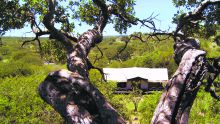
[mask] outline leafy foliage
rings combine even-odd
[[[160,92],[153,92],[153,94],[151,94],[143,96],[142,100],[140,101],[138,109],[140,120],[141,123],[146,123],[146,124],[151,122],[151,118],[153,117],[153,114],[157,104],[162,93]]]
[[[190,115],[189,123],[193,123],[197,124],[204,123],[210,123],[217,124],[219,119],[220,119],[220,112],[219,108],[220,106],[220,102],[214,99],[209,95],[202,90],[197,94],[197,97],[192,107],[192,109]]]
[[[9,45],[7,50],[9,54],[5,54],[3,59],[0,63],[0,122],[3,123],[56,123],[54,124],[62,123],[61,117],[48,105],[39,97],[38,92],[38,87],[45,77],[47,73],[55,69],[59,69],[62,67],[57,67],[58,65],[51,67],[49,64],[48,66],[44,65],[39,55],[29,47],[27,48],[21,48],[19,43],[13,38],[3,38],[5,42],[5,46]],[[8,61],[4,61],[5,60],[6,57]],[[1,46],[0,50],[2,50]]]
[[[43,22],[43,18],[47,11],[47,5],[45,0],[12,0],[14,1],[6,0],[2,0],[0,3],[4,7],[1,7],[0,31],[0,35],[3,35],[7,31],[11,29],[20,29],[24,27],[24,25],[29,25],[24,22],[31,22],[31,28],[33,28],[32,26],[39,26],[45,27],[39,22]],[[75,20],[79,20],[79,26],[84,22],[90,25],[95,25],[99,19],[101,14],[99,9],[97,5],[91,0],[73,0],[67,1],[61,0],[57,0],[56,6],[55,19],[55,23],[60,23],[60,29],[65,32],[73,32],[75,27]],[[127,18],[131,20],[137,19],[133,16],[135,15],[134,10],[135,0],[103,0],[102,2],[109,6],[113,9],[115,14],[120,13]],[[131,24],[124,19],[116,16],[111,16],[108,22],[114,25],[116,31],[120,33],[125,33],[130,26],[131,28]],[[34,24],[33,21],[37,21]]]
[[[0,119],[1,123],[47,123],[45,122],[54,123],[61,123],[62,121],[58,114],[49,106],[45,103],[43,101],[39,96],[37,92],[37,88],[40,82],[42,81],[45,76],[45,74],[37,75],[36,74],[28,77],[23,77],[5,78],[0,84]]]
[[[45,41],[44,41],[42,45],[42,51],[41,51],[43,54],[43,58],[48,62],[54,62],[59,63],[57,62],[64,63],[66,62],[66,52],[63,45],[60,42],[49,40]]]
[[[220,4],[217,4],[213,5],[209,5],[202,14],[203,14],[203,18],[200,19],[200,21],[193,21],[186,24],[185,25],[182,30],[183,33],[187,36],[194,36],[206,38],[217,35],[217,33],[220,29],[219,27],[220,21],[220,14],[219,16],[220,8]],[[205,0],[173,0],[173,4],[177,7],[181,7],[184,8],[180,10],[174,15],[173,20],[174,23],[178,24],[180,19],[185,15],[184,11],[185,7],[190,13],[190,10],[192,14],[192,10],[196,7],[202,2]]]
[[[10,29],[19,29],[23,27],[24,25],[24,21],[25,23],[26,19],[23,15],[23,10],[21,9],[23,9],[19,4],[19,0],[1,0],[0,3],[0,5],[4,5],[0,8],[0,35],[3,35],[5,32],[6,31]]]

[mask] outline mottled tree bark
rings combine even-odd
[[[89,51],[95,43],[101,42],[102,38],[101,34],[95,30],[89,30],[80,37],[76,46],[72,53],[68,54],[68,70],[62,70],[50,73],[45,80],[40,86],[39,89],[41,97],[47,102],[53,106],[55,110],[57,110],[68,123],[102,123],[111,124],[124,123],[124,121],[115,110],[105,99],[98,89],[97,89],[90,83],[88,75],[87,56]]]
[[[43,22],[47,29],[50,31],[54,38],[63,43],[66,48],[67,52],[67,64],[68,70],[62,70],[51,72],[41,84],[39,87],[39,93],[43,100],[50,104],[64,119],[66,123],[79,124],[102,124],[122,124],[126,122],[119,115],[116,111],[106,100],[99,90],[90,83],[89,76],[88,72],[90,68],[89,65],[90,65],[87,57],[90,49],[100,42],[101,42],[103,37],[102,34],[103,29],[107,23],[106,19],[108,19],[107,15],[105,14],[102,15],[98,24],[95,28],[84,33],[79,37],[76,46],[74,47],[67,37],[55,28],[52,22],[54,13],[55,5],[55,0],[48,0],[49,10],[45,16]],[[103,11],[108,8],[99,0],[94,0],[94,4],[95,3],[100,6]]]
[[[175,59],[178,64],[179,62],[179,67],[175,73],[169,81],[163,94],[162,95],[151,122],[153,124],[185,124],[188,122],[188,118],[191,107],[197,93],[198,89],[200,85],[200,80],[202,79],[204,72],[203,72],[205,64],[205,52],[197,49],[198,47],[195,41],[186,40],[175,45]]]
[[[184,26],[204,18],[203,12],[208,6],[220,3],[220,0],[203,0],[199,5],[194,11],[182,15],[178,21],[177,27],[172,36],[173,36],[175,42],[174,49],[175,50],[174,55],[174,60],[179,66],[175,73],[169,81],[165,89],[164,93],[163,93],[155,111],[151,123],[154,124],[184,124],[188,123],[189,114],[194,100],[201,84],[200,82],[207,70],[205,52],[199,49],[199,43],[196,39],[190,38],[186,38],[185,34],[179,33],[183,28]]]

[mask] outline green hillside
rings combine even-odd
[[[29,43],[22,47],[21,48],[22,40],[21,38],[3,37],[0,46],[0,123],[4,124],[11,123],[21,124],[26,123],[42,123],[57,124],[62,123],[61,117],[48,105],[42,101],[38,94],[38,85],[42,82],[49,72],[60,69],[66,68],[65,61],[65,51],[62,49],[62,45],[56,42],[55,43],[43,38],[42,41],[42,56],[41,58],[37,43]],[[125,43],[121,37],[106,37],[103,42],[98,45],[102,52],[102,54],[96,46],[90,53],[89,57],[94,66],[101,67],[143,67],[168,68],[169,72],[169,79],[175,71],[177,67],[173,59],[173,44],[172,39],[158,42],[159,41],[148,41],[143,43],[135,39],[129,42],[128,47],[120,54],[116,54],[124,48]],[[100,90],[125,119],[132,121],[135,115],[137,116],[139,121],[144,124],[150,123],[153,113],[162,92],[153,92],[147,95],[143,95],[138,105],[138,113],[134,113],[134,106],[132,100],[134,95],[130,94],[126,95],[122,94],[118,95],[113,93],[113,92],[117,85],[113,82],[106,83],[101,80],[101,74],[96,70],[90,70],[90,76],[91,82]],[[197,96],[191,111],[189,123],[197,124],[208,123],[215,124],[219,123],[220,117],[220,103],[213,99],[209,94],[204,92],[203,87],[201,89]],[[203,39],[201,39],[201,47],[208,52],[208,57],[220,56],[220,47],[213,43]],[[45,64],[45,62],[53,63],[51,64]]]

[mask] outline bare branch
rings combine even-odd
[[[125,44],[122,49],[119,50],[116,55],[112,58],[111,59],[115,58],[115,57],[119,58],[119,55],[127,48],[128,44],[131,40],[132,38],[136,38],[142,42],[148,42],[146,41],[150,38],[152,38],[156,37],[157,41],[161,41],[169,39],[172,35],[173,37],[173,33],[156,33],[148,34],[148,36],[145,40],[143,37],[143,34],[141,33],[137,33],[139,34],[131,34],[129,38],[124,40]],[[164,35],[168,37],[166,37],[161,39],[159,36],[159,35]]]
[[[136,34],[138,35],[134,34],[130,35],[130,39],[135,38],[139,39],[141,42],[148,42],[142,38],[142,34],[140,33]]]
[[[34,39],[28,40],[23,41],[23,42],[21,46],[22,47],[27,43],[31,42],[36,40],[38,38],[35,37]]]
[[[21,46],[23,47],[26,43],[31,42],[37,40],[39,40],[39,37],[43,35],[50,34],[50,32],[48,31],[41,31],[43,32],[39,32],[35,33],[35,38],[31,40],[27,40],[23,42]]]
[[[88,69],[90,70],[91,69],[95,69],[99,71],[102,76],[102,80],[106,82],[108,81],[105,79],[105,73],[104,73],[102,68],[97,67],[93,66],[91,62],[90,63],[89,59],[87,59]]]
[[[148,18],[142,20],[138,18],[132,17],[130,17],[123,11],[116,10],[118,9],[115,7],[115,4],[114,6],[110,6],[108,7],[109,13],[114,15],[118,17],[126,22],[134,25],[138,25],[138,23],[142,24],[140,25],[146,27],[154,31],[154,32],[157,31],[158,31],[155,26],[155,24],[153,20],[156,19],[157,15],[155,16],[153,16],[153,12]],[[118,7],[120,8],[120,7],[116,5]]]
[[[139,24],[137,23],[137,19],[135,18],[136,19],[131,19],[124,13],[126,12],[120,12],[113,6],[109,6],[108,9],[109,13],[114,15],[120,18],[126,22],[130,23],[134,25],[135,25]]]
[[[128,44],[130,41],[132,37],[131,35],[128,40],[127,38],[124,42],[125,42],[125,43],[124,47],[118,51],[116,56],[118,56],[127,48]]]
[[[23,41],[22,45],[20,46],[22,47],[27,43],[35,41],[39,42],[38,43],[39,49],[41,57],[42,58],[43,57],[42,50],[41,43],[39,39],[39,37],[43,35],[50,34],[50,32],[46,31],[42,31],[35,33],[35,38],[31,39],[32,40],[27,40]]]
[[[96,62],[96,61],[100,60],[103,56],[104,55],[102,51],[98,46],[97,44],[96,47],[99,51],[101,54],[100,58],[99,56],[98,58],[96,53],[95,59],[93,63],[94,65]]]

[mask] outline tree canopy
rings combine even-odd
[[[178,10],[173,19],[173,22],[177,24],[180,23],[181,19],[186,15],[185,11],[189,12],[189,15],[192,15],[197,12],[195,11],[200,11],[197,15],[192,18],[187,23],[186,22],[182,28],[182,31],[185,35],[190,36],[197,36],[201,37],[208,38],[212,36],[216,36],[218,31],[220,30],[219,23],[220,25],[220,14],[219,16],[220,10],[220,3],[219,5],[218,1],[212,0],[209,1],[205,0],[173,0],[174,5],[179,8],[181,7],[182,8]],[[205,7],[201,5],[204,3],[206,3]],[[199,6],[201,7],[196,9],[195,8]]]
[[[80,25],[85,23],[89,25],[96,26],[100,18],[100,14],[105,14],[109,17],[107,23],[113,24],[116,31],[120,33],[125,33],[132,24],[137,25],[138,21],[144,25],[150,26],[153,30],[154,26],[153,20],[152,22],[150,18],[147,20],[141,20],[135,17],[135,13],[134,9],[135,1],[133,0],[101,0],[97,2],[90,0],[73,0],[67,1],[61,0],[57,0],[55,5],[54,24],[58,24],[59,29],[67,33],[73,32],[75,25],[77,19]],[[22,0],[10,1],[4,0],[1,5],[5,5],[1,12],[2,19],[1,26],[1,32],[4,32],[10,29],[18,29],[22,28],[25,24],[30,25],[24,22],[29,22],[31,27],[34,33],[37,33],[43,35],[47,32],[42,30],[45,26],[42,24],[43,18],[47,11],[47,5],[46,1],[42,0],[37,1],[35,0]],[[105,5],[105,11],[101,11],[97,3],[101,5]],[[8,22],[6,20],[12,20]]]

